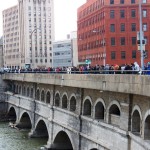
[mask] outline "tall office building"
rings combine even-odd
[[[8,38],[13,33],[5,33],[6,30],[7,32],[7,26],[10,22],[6,22],[13,19],[13,16],[16,20],[13,25],[11,22],[9,28],[13,28],[14,25],[17,26],[17,33],[18,39],[17,37],[18,42],[17,46],[19,46],[17,49],[15,59],[11,60],[18,63],[16,64],[7,61],[5,56],[5,65],[14,68],[15,66],[19,66],[21,68],[27,67],[27,68],[31,67],[32,68],[51,67],[52,65],[52,42],[54,39],[54,7],[53,0],[18,0],[18,5],[14,7],[16,8],[16,13],[17,17],[14,17],[14,14],[11,8],[3,11],[3,17],[4,23],[3,27],[4,33],[4,41],[5,53],[9,49],[6,47]],[[14,49],[14,43],[17,41],[14,41],[14,37],[12,37],[13,41],[8,41],[11,43],[8,45],[12,46],[11,50]],[[13,58],[13,53],[9,53],[10,57]],[[7,21],[7,14],[12,14],[12,16],[10,15]],[[15,42],[13,43],[10,42]]]
[[[139,25],[140,16],[139,13],[139,0],[87,0],[85,4],[78,8],[78,54],[80,62],[85,62],[86,60],[90,60],[92,66],[96,64],[102,65],[109,64],[113,65],[117,63],[118,64],[134,63],[136,60],[140,65],[141,54],[138,50],[137,43],[137,32],[140,30]],[[146,44],[145,49],[147,53],[147,57],[143,60],[146,64],[149,60],[150,56],[150,18],[148,14],[150,13],[150,0],[141,0],[142,4],[142,9],[141,13],[142,17],[142,29],[144,33],[144,37]]]
[[[0,68],[2,68],[4,64],[2,63],[4,63],[3,60],[3,40],[4,39],[0,38]]]
[[[13,6],[15,7],[12,7],[3,11],[3,43],[4,61],[4,66],[7,67],[14,69],[14,68],[18,68],[20,65],[20,59],[21,55],[19,48],[19,23],[18,18],[19,20],[18,13],[18,6]]]

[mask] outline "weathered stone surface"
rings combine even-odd
[[[99,150],[104,150],[108,149],[113,150],[133,150],[135,149],[140,150],[149,149],[150,146],[148,142],[150,139],[146,131],[149,133],[150,131],[147,127],[149,122],[150,112],[150,86],[149,82],[150,76],[127,75],[72,75],[64,74],[66,75],[58,74],[5,74],[3,78],[7,83],[11,82],[16,87],[21,87],[21,92],[14,89],[17,94],[13,92],[6,92],[8,105],[8,112],[12,106],[15,110],[17,117],[17,122],[20,121],[24,113],[27,113],[32,123],[32,133],[34,134],[37,126],[40,121],[44,121],[45,124],[48,131],[49,137],[47,145],[49,147],[58,145],[54,142],[58,134],[62,132],[67,134],[74,150],[90,150],[95,148]],[[24,87],[29,89],[33,88],[35,96],[37,93],[37,88],[40,92],[40,100],[42,91],[45,93],[45,101],[37,100],[28,96],[22,92]],[[75,96],[76,104],[75,112],[70,110],[71,98]],[[55,97],[58,93],[60,100],[60,105],[55,107]],[[46,103],[46,94],[49,90],[51,94],[49,104]],[[95,115],[101,113],[98,109],[103,109],[103,118],[96,118]],[[63,97],[67,96],[67,102],[66,100],[67,107],[63,109]],[[90,115],[85,115],[90,112]],[[62,75],[64,80],[62,82]],[[138,134],[135,132],[139,130]],[[149,138],[148,141],[144,139]],[[86,108],[86,102],[88,103]]]

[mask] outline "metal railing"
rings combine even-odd
[[[56,71],[40,70],[23,70],[19,71],[15,71],[3,72],[4,73],[39,73],[54,74],[133,74],[146,75],[150,75],[150,70],[142,70],[138,71],[134,70],[73,70],[69,71],[63,70]]]

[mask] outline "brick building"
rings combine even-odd
[[[132,63],[136,61],[140,64],[140,51],[138,51],[137,42],[137,33],[139,30],[139,0],[88,0],[85,4],[78,8],[78,21],[77,19],[78,27],[78,50],[79,62],[84,62],[87,60],[91,60],[91,65],[100,64],[98,65],[113,64],[120,64]],[[144,59],[144,63],[150,62],[150,25],[150,0],[142,0],[142,12],[141,10],[142,18],[142,27],[144,34],[144,38],[146,42],[145,49],[147,53],[147,57]]]

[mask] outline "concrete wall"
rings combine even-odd
[[[150,76],[130,75],[98,75],[86,74],[88,75],[82,74],[70,74],[72,75],[66,74],[5,74],[3,77],[4,80],[10,80],[23,81],[42,84],[52,84],[64,86],[75,87],[83,88],[94,89],[105,91],[117,92],[126,93],[136,94],[139,95],[150,96],[150,85],[148,84],[150,79]]]
[[[47,127],[49,135],[47,146],[51,147],[58,133],[62,131],[68,135],[74,150],[89,150],[96,148],[99,150],[104,150],[108,149],[113,150],[133,150],[144,150],[150,148],[149,139],[144,139],[149,135],[150,131],[146,126],[149,125],[150,107],[149,93],[143,91],[149,89],[149,84],[145,81],[149,81],[149,76],[121,75],[63,75],[64,80],[62,82],[62,75],[38,74],[6,74],[2,77],[16,87],[34,88],[34,93],[36,96],[37,89],[42,93],[43,89],[45,92],[50,91],[51,95],[50,103],[48,104],[44,101],[33,99],[22,93],[23,92],[16,91],[17,94],[7,91],[9,108],[14,107],[18,115],[17,119],[18,123],[22,115],[25,111],[29,114],[32,124],[32,131],[33,135],[39,120],[43,119]],[[104,119],[99,119],[95,118],[96,111],[96,107],[99,102],[104,107]],[[76,100],[76,111],[70,111],[70,102],[73,95]],[[60,97],[60,106],[54,106],[57,92]],[[84,114],[86,102],[88,102],[88,108],[90,108],[90,115]],[[63,103],[62,103],[64,94],[67,98],[67,108],[62,107]],[[140,127],[140,131],[134,132],[137,127]],[[132,124],[138,124],[136,126]]]

